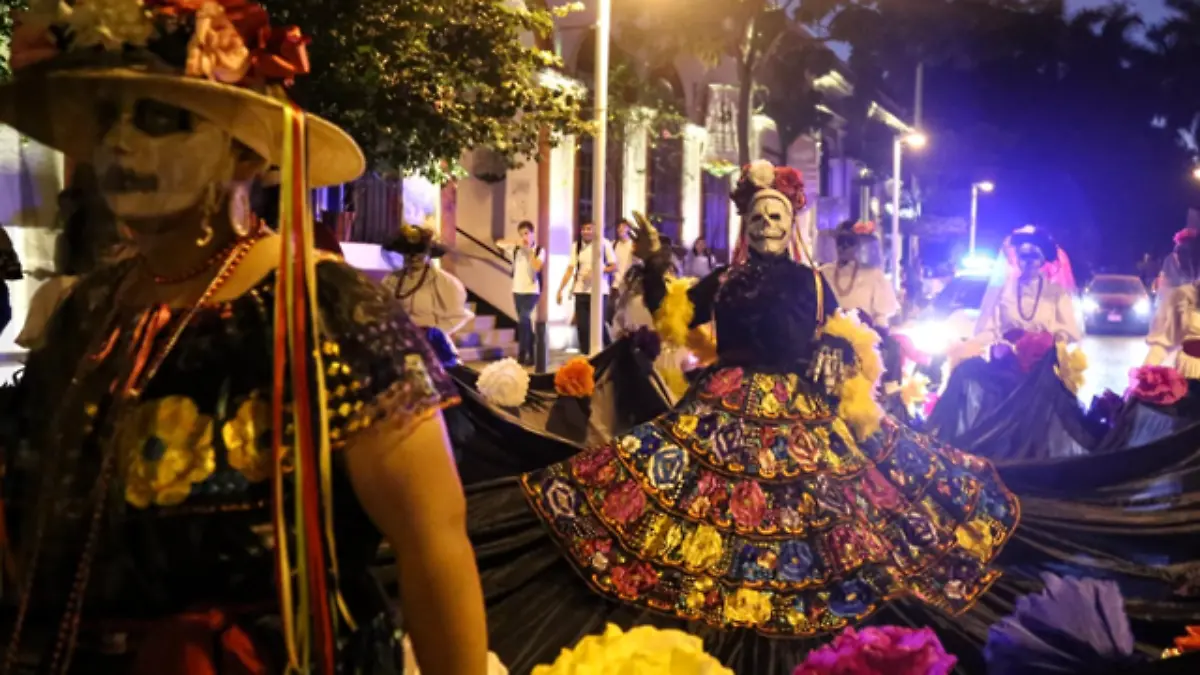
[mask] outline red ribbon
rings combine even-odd
[[[188,613],[159,620],[149,624],[149,630],[142,635],[139,646],[130,675],[161,675],[168,673],[183,675],[267,675],[270,671],[250,636],[222,610],[215,609],[207,611]]]

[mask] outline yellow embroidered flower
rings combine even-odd
[[[696,570],[708,569],[720,562],[723,552],[723,541],[719,532],[709,525],[701,524],[684,539],[681,551],[685,564],[689,569]]]
[[[734,594],[726,597],[725,610],[726,618],[732,622],[749,625],[763,625],[771,619],[772,607],[769,594],[763,592],[745,588],[739,588]]]
[[[227,459],[231,467],[240,472],[251,482],[258,482],[271,478],[273,467],[273,459],[270,447],[270,405],[256,394],[241,403],[235,416],[222,426],[222,436],[227,452]]]
[[[200,413],[195,403],[186,397],[172,396],[140,404],[122,423],[115,438],[123,461],[126,500],[136,508],[146,508],[152,504],[163,506],[177,505],[185,501],[194,485],[208,479],[215,470],[216,460],[212,442],[213,422],[211,418]]]
[[[651,519],[643,539],[642,552],[649,557],[658,557],[678,547],[683,538],[682,527],[677,523],[672,522],[669,518],[661,514],[658,514]]]
[[[688,608],[693,611],[698,612],[706,606],[709,593],[714,586],[713,580],[708,577],[700,577],[694,582],[692,590],[688,592],[685,598],[685,603]]]
[[[685,438],[693,435],[698,425],[698,418],[693,415],[680,415],[677,419],[674,425],[674,429],[677,435]]]
[[[991,529],[983,519],[977,519],[956,528],[955,535],[958,546],[969,552],[981,560],[987,560],[991,557],[994,547],[994,540]]]
[[[624,675],[733,675],[732,671],[724,667],[712,656],[704,652],[701,638],[676,630],[663,630],[648,626],[638,626],[625,633],[611,623],[602,635],[587,636],[571,649],[564,649],[553,665],[541,665],[534,668],[531,675],[603,675],[609,673],[620,673]]]

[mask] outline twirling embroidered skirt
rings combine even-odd
[[[624,627],[644,623],[683,628],[705,636],[706,648],[739,673],[789,673],[812,647],[846,626],[866,621],[935,626],[952,652],[955,643],[976,644],[993,616],[954,620],[950,617],[971,608],[1000,575],[988,565],[1011,536],[1019,517],[1018,503],[985,461],[935,444],[913,431],[886,419],[882,432],[859,442],[821,397],[797,377],[723,369],[710,374],[674,410],[567,461],[516,479],[477,486],[470,491],[471,532],[479,557],[488,602],[492,647],[516,674],[553,660],[561,649],[612,622]]]

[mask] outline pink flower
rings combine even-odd
[[[1195,238],[1200,234],[1198,231],[1189,227],[1181,230],[1174,235],[1174,244],[1177,246],[1181,246]]]
[[[627,524],[638,518],[642,513],[645,507],[646,499],[638,484],[634,481],[626,481],[618,486],[606,496],[603,506],[603,513],[614,521],[620,524]]]
[[[874,235],[876,227],[874,221],[858,221],[853,226],[853,233],[861,235]]]
[[[196,11],[194,32],[188,46],[188,55],[185,72],[188,76],[199,77],[227,84],[236,84],[243,80],[250,68],[250,53],[244,40],[219,3],[207,2]]]
[[[1028,373],[1036,366],[1055,345],[1055,341],[1053,335],[1047,332],[1026,332],[1015,342],[1015,348],[1018,365],[1023,372]]]
[[[765,515],[766,509],[766,497],[758,483],[747,479],[734,487],[730,506],[730,510],[738,526],[744,529],[753,529],[760,524]]]
[[[947,654],[933,631],[927,627],[917,630],[888,625],[879,627],[869,627],[858,631],[849,626],[830,643],[810,653],[804,662],[794,671],[792,675],[826,675],[834,673],[841,675],[949,675],[957,661],[955,656]]]
[[[609,445],[595,450],[588,451],[571,460],[574,474],[581,482],[587,485],[604,485],[612,481],[617,472],[614,464],[616,460],[613,447]]]
[[[1130,370],[1130,385],[1125,397],[1132,397],[1144,402],[1156,405],[1170,405],[1176,403],[1187,394],[1188,386],[1184,377],[1173,368],[1161,366],[1144,366]]]
[[[46,25],[40,22],[25,22],[19,15],[16,19],[16,26],[11,39],[10,65],[13,71],[19,70],[48,59],[55,57],[60,53],[53,36]]]
[[[715,374],[709,382],[707,388],[709,394],[716,397],[723,397],[737,390],[741,387],[744,377],[742,368],[730,368],[724,369]]]

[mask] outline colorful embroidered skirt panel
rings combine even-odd
[[[833,631],[863,619],[892,598],[909,595],[954,614],[969,608],[1000,574],[987,566],[1008,540],[1019,519],[1019,504],[986,461],[943,446],[888,419],[877,435],[859,443],[824,400],[795,375],[751,373],[734,368],[716,371],[672,412],[637,427],[606,445],[592,448],[563,463],[522,477],[527,497],[574,564],[597,592],[613,599],[724,628],[741,627],[776,636],[810,636]]]

